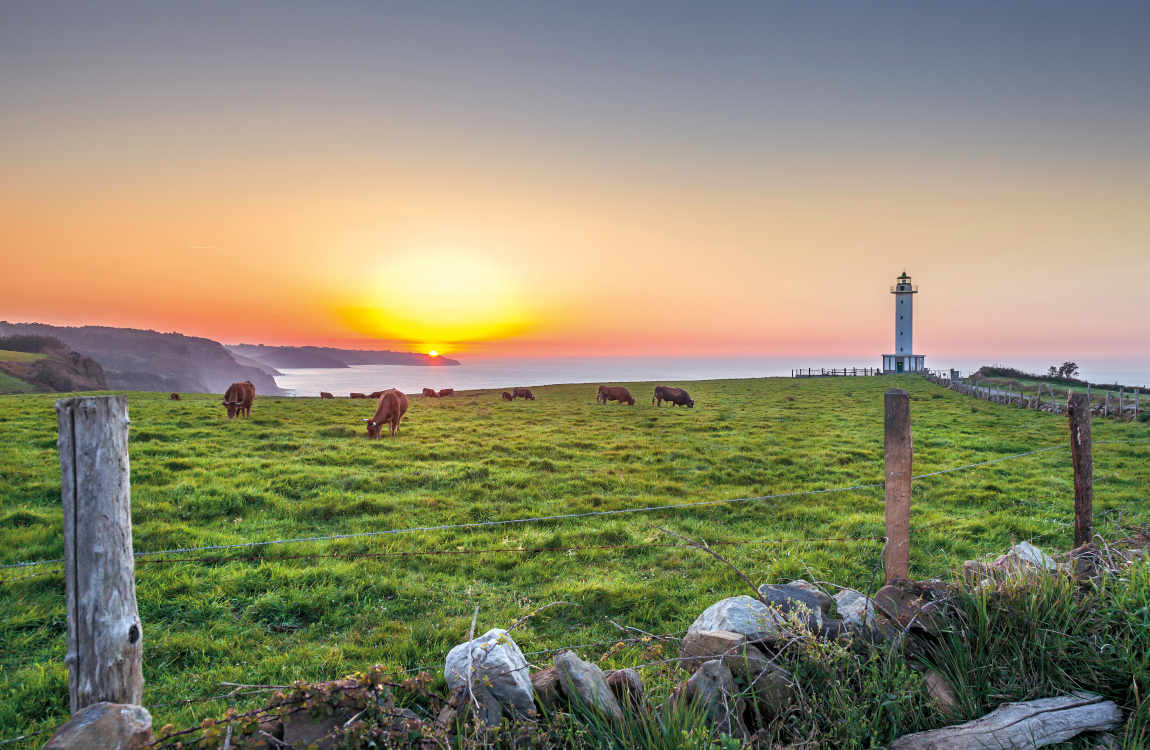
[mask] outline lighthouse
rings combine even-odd
[[[883,373],[923,372],[924,368],[924,355],[913,354],[913,299],[918,290],[904,270],[890,290],[895,299],[895,340],[894,353],[883,355]]]

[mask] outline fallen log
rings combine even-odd
[[[891,743],[890,750],[1030,750],[1066,741],[1084,732],[1110,730],[1122,723],[1122,713],[1113,701],[1105,701],[1097,694],[1078,692],[1070,695],[1002,705],[990,714],[964,724],[904,736]]]

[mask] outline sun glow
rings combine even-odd
[[[483,262],[477,258],[455,255],[422,255],[417,258],[393,260],[371,277],[388,281],[374,286],[373,291],[354,305],[340,310],[345,322],[357,332],[373,337],[411,342],[435,358],[442,349],[458,351],[469,343],[502,339],[520,334],[528,328],[527,317],[521,296],[513,281],[496,270],[497,264]]]

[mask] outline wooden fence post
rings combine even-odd
[[[885,571],[887,584],[896,578],[909,579],[909,526],[913,446],[908,393],[900,389],[890,389],[884,395],[885,516],[886,526]]]
[[[1085,395],[1080,393],[1071,393],[1067,406],[1074,477],[1075,499],[1075,548],[1089,542],[1093,538],[1092,521],[1093,480],[1091,421],[1090,407]]]
[[[130,503],[130,471],[128,453],[128,405],[124,396],[66,398],[56,401],[62,479],[63,531],[66,571],[67,645],[66,663],[69,671],[70,704],[72,713],[100,701],[140,705],[142,697],[142,630],[136,603]]]

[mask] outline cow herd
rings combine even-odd
[[[393,388],[368,394],[355,392],[348,394],[351,399],[377,399],[377,407],[373,416],[366,419],[368,439],[381,438],[383,426],[387,425],[390,436],[398,435],[401,422],[408,408],[408,397],[397,389]],[[255,387],[249,380],[231,384],[224,394],[223,401],[229,420],[239,416],[248,417],[255,397]],[[654,388],[652,405],[660,406],[664,400],[673,405],[693,408],[695,403],[684,389],[659,385]],[[595,403],[603,405],[611,401],[634,406],[635,400],[626,387],[599,385]],[[516,387],[511,392],[503,391],[501,395],[502,400],[513,401],[518,398],[534,401],[535,396],[530,388]],[[423,387],[422,394],[424,398],[442,398],[454,395],[454,389],[448,388],[437,390]],[[333,394],[327,392],[320,392],[320,399],[333,399]],[[169,397],[173,400],[179,400],[179,395],[173,392]]]

